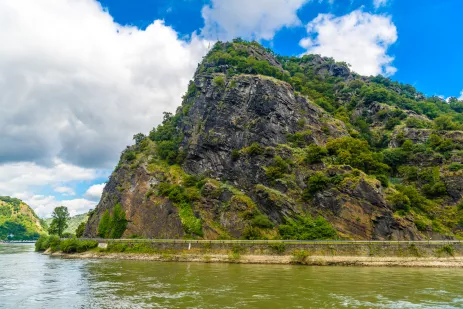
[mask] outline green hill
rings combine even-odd
[[[44,225],[41,221],[30,207],[22,201],[18,199],[5,196],[0,196],[0,240],[5,240],[9,239],[14,240],[29,240],[38,238],[40,234],[45,233]]]

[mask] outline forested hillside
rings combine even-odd
[[[45,232],[41,221],[30,207],[19,199],[4,196],[0,196],[0,240],[28,240],[37,239],[40,235]]]

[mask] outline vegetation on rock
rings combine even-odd
[[[176,114],[165,113],[163,122],[147,135],[137,134],[134,138],[135,144],[124,151],[117,167],[105,189],[102,200],[90,217],[84,235],[91,236],[109,236],[113,220],[108,216],[118,207],[124,210],[131,209],[125,233],[147,237],[181,237],[269,239],[321,239],[334,238],[413,239],[463,237],[463,209],[456,206],[463,204],[463,102],[453,98],[447,102],[437,97],[427,97],[410,85],[400,84],[382,76],[365,77],[352,72],[347,64],[317,55],[294,57],[279,56],[255,42],[236,41],[215,44],[200,64]]]

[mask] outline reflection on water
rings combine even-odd
[[[188,308],[463,308],[462,269],[324,267],[183,263],[100,260],[64,260],[41,255],[33,252],[33,246],[24,244],[6,245],[0,244],[0,308]]]

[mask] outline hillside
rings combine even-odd
[[[437,97],[426,97],[411,86],[397,83],[381,76],[365,77],[352,72],[347,64],[316,55],[308,55],[300,58],[278,56],[258,44],[237,40],[227,43],[217,43],[200,64],[175,115],[165,113],[163,122],[148,135],[136,134],[134,144],[123,151],[119,163],[105,188],[100,202],[89,218],[85,236],[169,238],[188,237],[215,239],[239,238],[252,239],[323,239],[328,238],[417,240],[462,237],[463,219],[463,113],[463,102],[453,99],[448,103]]]
[[[31,208],[25,203],[18,199],[5,196],[0,196],[0,240],[29,240],[38,238],[40,234],[45,233],[45,231],[40,220]],[[11,237],[8,235],[14,235]]]
[[[86,222],[88,218],[88,216],[85,212],[85,214],[81,214],[70,217],[69,221],[66,223],[68,223],[68,227],[66,228],[64,232],[67,233],[75,234],[76,232],[77,227],[83,222]],[[51,223],[52,222],[52,218],[43,219],[48,227]]]

